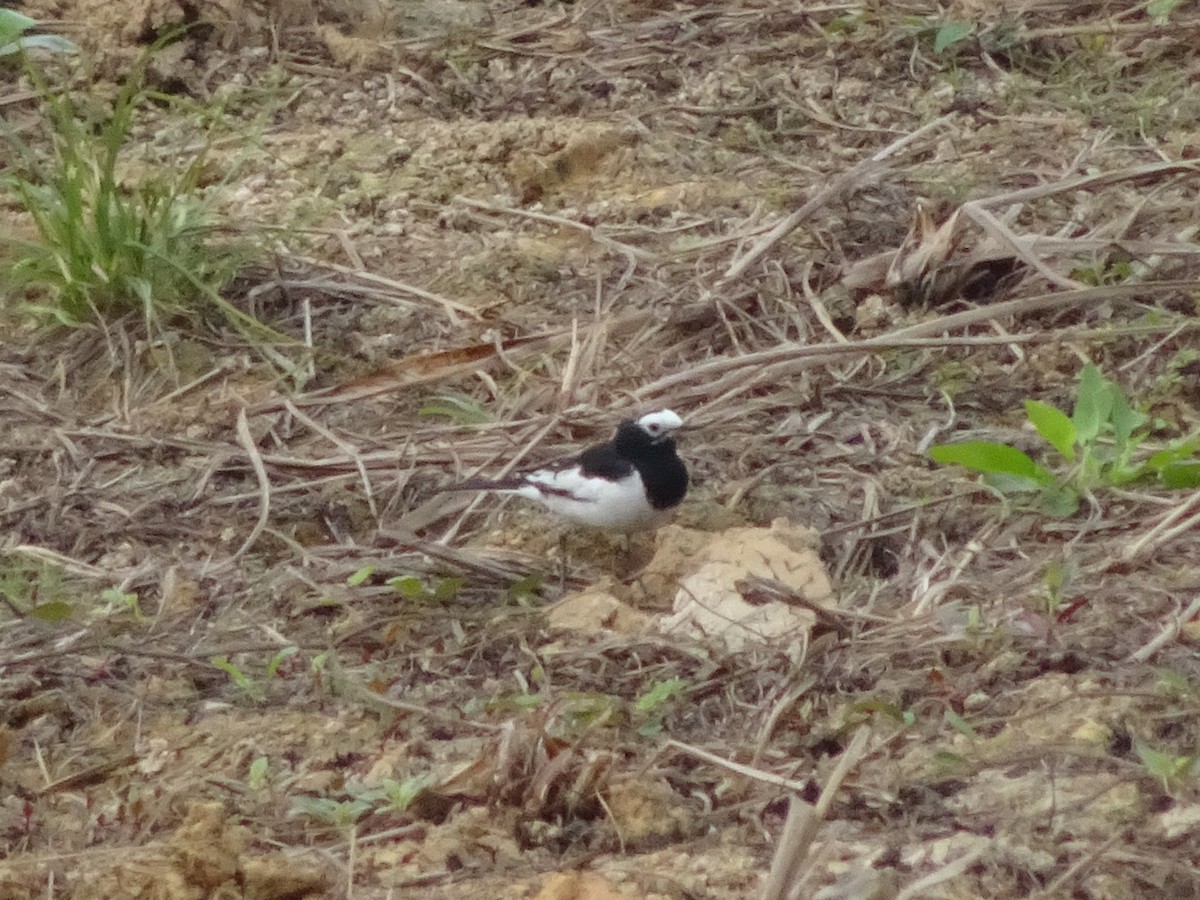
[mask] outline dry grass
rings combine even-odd
[[[618,2],[575,6],[494,6],[486,19],[417,21],[375,53],[349,53],[291,14],[264,58],[195,44],[212,72],[292,78],[274,125],[227,203],[238,223],[304,221],[273,270],[244,273],[239,301],[297,341],[292,395],[228,334],[190,335],[149,343],[124,326],[46,338],[9,326],[0,363],[0,517],[4,530],[0,632],[2,887],[18,895],[105,896],[534,896],[550,872],[583,869],[633,896],[1190,896],[1195,890],[1196,555],[1196,498],[1149,488],[1106,492],[1070,521],[1007,505],[965,476],[927,462],[929,445],[963,436],[1029,445],[1020,405],[1027,396],[1069,407],[1079,367],[1090,358],[1161,421],[1160,437],[1197,431],[1197,125],[1172,111],[1197,108],[1196,12],[1179,9],[1165,32],[1134,5],[1028,4],[1002,15],[956,3],[945,18],[975,23],[977,36],[944,56],[903,11],[745,3],[674,10]],[[597,578],[609,551],[575,535],[566,560],[536,511],[438,494],[463,474],[552,457],[605,434],[629,409],[661,406],[684,413],[695,488],[681,519],[707,531],[786,516],[819,529],[840,608],[802,655],[778,645],[732,654],[713,641],[549,629],[542,603]],[[421,776],[428,784],[409,808],[380,798],[380,784]],[[487,422],[428,412],[437,396],[453,396]],[[49,622],[28,612],[58,602],[72,617]],[[27,115],[30,100],[10,78],[0,89]],[[1045,583],[1054,565],[1071,572],[1059,597]],[[645,700],[676,678],[682,699]]]

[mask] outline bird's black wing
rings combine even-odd
[[[619,454],[611,442],[589,448],[578,457],[577,461],[584,476],[601,478],[614,481],[627,477],[635,471],[633,463]]]

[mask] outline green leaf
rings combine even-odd
[[[1112,406],[1110,417],[1116,446],[1119,454],[1126,457],[1144,438],[1134,436],[1135,430],[1147,422],[1148,417],[1132,408],[1126,396],[1119,386],[1113,384],[1111,388]]]
[[[1183,4],[1187,0],[1150,0],[1146,7],[1146,13],[1153,19],[1155,24],[1160,25],[1166,24],[1172,13]]]
[[[981,478],[983,482],[1003,494],[1029,494],[1041,491],[1047,486],[1042,482],[1025,477],[998,473],[982,473]]]
[[[52,601],[35,606],[28,614],[34,618],[49,622],[59,622],[67,620],[72,616],[74,609],[72,605],[64,601]]]
[[[956,464],[980,473],[1015,477],[1041,484],[1047,484],[1053,482],[1053,476],[1024,452],[1012,446],[992,442],[971,441],[962,443],[934,446],[929,449],[929,455],[934,461],[944,464]]]
[[[479,401],[470,397],[459,395],[441,395],[433,398],[419,409],[419,415],[444,417],[455,423],[463,425],[474,425],[485,424],[491,421],[491,417]]]
[[[248,785],[251,790],[259,791],[266,787],[266,779],[269,763],[267,756],[258,756],[251,764],[249,768]]]
[[[375,572],[375,567],[372,565],[364,565],[359,569],[347,578],[347,585],[353,587],[358,587],[365,583]]]
[[[268,677],[275,677],[281,664],[287,659],[299,652],[299,647],[294,645],[289,645],[279,650],[272,658],[268,664],[266,671]]]
[[[1055,561],[1048,564],[1043,574],[1043,582],[1048,592],[1053,598],[1061,597],[1066,579],[1066,571],[1064,567],[1061,563]]]
[[[656,683],[636,700],[634,709],[640,714],[649,714],[665,703],[679,698],[685,690],[686,683],[682,678],[675,677]]]
[[[401,576],[390,579],[387,583],[405,599],[414,600],[426,595],[427,591],[422,581],[414,576]]]
[[[1200,461],[1189,461],[1176,463],[1166,466],[1159,471],[1158,476],[1161,482],[1167,487],[1173,489],[1187,489],[1200,488]]]
[[[210,659],[211,664],[227,674],[232,681],[252,700],[258,702],[264,699],[264,695],[257,685],[239,668],[225,656],[215,656]]]
[[[1177,463],[1191,459],[1200,447],[1200,437],[1196,437],[1174,444],[1150,456],[1143,465],[1149,471],[1159,472]]]
[[[933,761],[942,771],[955,772],[968,772],[972,770],[972,766],[966,757],[960,754],[945,750],[939,750],[934,753],[933,757]]]
[[[363,800],[339,801],[330,798],[304,796],[293,799],[293,812],[303,814],[331,825],[346,827],[352,825],[363,815],[372,810],[372,804]]]
[[[856,30],[862,23],[864,18],[864,14],[860,12],[854,12],[836,17],[829,22],[825,27],[825,31],[830,34],[850,33]]]
[[[1094,442],[1111,416],[1113,401],[1113,387],[1101,374],[1094,364],[1088,363],[1083,368],[1072,418],[1077,434],[1077,441],[1080,445],[1089,446]]]
[[[536,600],[543,583],[543,576],[536,572],[525,576],[514,583],[507,589],[506,594],[509,600],[516,603],[527,605]]]
[[[1025,400],[1025,406],[1027,417],[1038,433],[1060,453],[1067,461],[1075,461],[1076,428],[1071,419],[1058,408],[1037,400]]]
[[[1044,488],[1040,498],[1040,505],[1047,513],[1059,518],[1068,518],[1076,514],[1079,508],[1081,500],[1079,492],[1069,485],[1049,485]]]
[[[79,48],[68,39],[59,35],[40,34],[38,35],[29,35],[9,43],[0,43],[0,56],[12,55],[22,49],[38,49],[53,53],[75,53]],[[0,35],[0,41],[5,40]]]
[[[393,779],[385,779],[382,784],[385,795],[395,810],[403,813],[421,793],[425,791],[432,782],[430,776],[413,776],[400,781]]]
[[[464,583],[465,579],[457,576],[449,576],[439,579],[432,592],[433,599],[437,601],[446,602],[453,600],[456,598]]]
[[[132,613],[137,620],[142,621],[138,593],[127,593],[115,588],[110,588],[100,592],[100,599],[108,605],[108,611],[125,610]]]
[[[940,27],[937,31],[934,43],[934,52],[939,55],[946,49],[970,36],[974,29],[970,24],[955,22],[948,22]]]
[[[963,717],[951,709],[946,709],[943,714],[944,720],[962,734],[971,738],[975,738],[978,736],[974,727]]]
[[[1193,757],[1184,755],[1178,756],[1162,751],[1157,750],[1139,742],[1135,744],[1136,751],[1148,773],[1162,781],[1165,789],[1170,790],[1172,785],[1188,775],[1193,763]]]
[[[36,24],[36,20],[10,9],[0,9],[0,56],[5,52],[14,52],[16,48],[10,51],[5,46],[16,39],[21,34]]]

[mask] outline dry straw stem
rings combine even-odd
[[[828,778],[816,803],[811,805],[794,796],[789,799],[789,810],[760,900],[799,900],[811,857],[810,850],[819,828],[844,780],[863,757],[870,734],[870,728],[862,725],[856,733]]]
[[[594,227],[565,217],[489,203],[457,195],[451,202],[460,204],[474,209],[526,219],[542,223],[566,227],[580,232],[603,247],[617,252],[624,256],[635,266],[640,261],[653,261],[657,254],[624,243],[605,235]]]
[[[81,578],[100,579],[109,574],[107,570],[72,558],[66,555],[42,546],[22,544],[11,548],[8,552],[28,557],[58,567],[71,574]]]
[[[1200,283],[1192,279],[1107,286],[1037,295],[967,310],[895,330],[887,335],[844,343],[804,344],[793,342],[735,357],[721,357],[683,371],[662,377],[636,391],[634,396],[643,401],[669,392],[695,400],[715,398],[726,400],[765,384],[778,383],[780,379],[812,368],[876,353],[880,351],[912,346],[911,341],[945,335],[980,323],[1041,311],[1067,308],[1196,289]]]
[[[1173,508],[1139,538],[1127,546],[1120,556],[1121,563],[1126,564],[1149,555],[1164,544],[1200,525],[1200,492],[1196,492]]]
[[[1162,630],[1158,635],[1142,647],[1127,656],[1125,661],[1142,663],[1148,661],[1160,650],[1177,637],[1184,624],[1190,621],[1200,614],[1200,594],[1187,606],[1187,608],[1173,618]]]
[[[380,302],[390,303],[408,308],[430,305],[441,309],[451,327],[461,326],[461,316],[475,320],[481,319],[480,313],[471,307],[427,290],[393,279],[329,262],[294,256],[293,261],[310,268],[317,273],[325,272],[330,274],[300,278],[279,279],[267,282],[259,289],[277,286],[292,290],[307,290],[329,295],[343,294],[354,297],[363,297]],[[419,305],[407,298],[413,298],[425,302]],[[331,275],[341,276],[336,281]]]
[[[374,493],[366,466],[358,447],[307,415],[290,402],[285,402],[285,407],[292,416],[343,451],[353,462],[358,472],[368,506],[373,517],[378,521],[379,515]]]
[[[821,190],[798,209],[782,220],[744,254],[730,265],[718,283],[724,285],[740,277],[786,235],[792,231],[819,209],[838,197],[864,186],[868,181],[883,171],[885,161],[908,147],[932,131],[944,125],[954,117],[948,114],[930,122],[891,144],[853,167]]]
[[[1196,163],[1163,162],[1128,168],[1103,174],[1062,179],[1052,183],[1005,193],[966,203],[956,212],[976,222],[984,232],[1053,284],[1066,289],[1059,293],[1045,294],[986,306],[899,329],[885,336],[854,342],[846,341],[838,331],[825,326],[835,340],[832,344],[803,344],[782,341],[769,349],[716,359],[681,372],[669,373],[635,392],[640,401],[670,392],[688,399],[722,402],[746,391],[810,368],[828,364],[847,354],[861,357],[882,350],[906,346],[902,341],[944,334],[986,321],[1062,307],[1127,298],[1143,292],[1149,294],[1195,289],[1196,281],[1164,281],[1089,288],[1056,272],[1033,251],[1049,249],[1045,237],[1019,237],[991,211],[998,207],[1014,208],[1021,204],[1064,193],[1099,189],[1120,183],[1144,181],[1174,175],[1194,175],[1198,170]],[[878,163],[877,159],[893,153],[944,120],[939,119],[856,167],[779,225],[731,265],[717,286],[727,284],[764,256],[771,246],[819,206],[859,181],[863,171]],[[1187,243],[1153,242],[1153,253],[1191,255],[1196,249]],[[1058,242],[1067,250],[1088,249],[1082,244]]]
[[[1045,185],[1004,193],[964,203],[955,214],[961,213],[975,222],[988,235],[1053,284],[1065,289],[1079,289],[1085,287],[1083,283],[1057,273],[1033,251],[1041,237],[1019,237],[990,211],[999,207],[1015,207],[1019,204],[1067,192],[1098,189],[1119,183],[1156,178],[1178,174],[1194,174],[1200,171],[1195,163],[1161,162],[1092,176],[1083,176],[1065,179]],[[1160,244],[1156,246],[1156,252],[1170,252],[1172,245]],[[1195,248],[1180,244],[1179,251],[1185,253],[1195,252]]]
[[[674,748],[697,758],[757,781],[777,787],[782,787],[794,792],[799,792],[805,788],[804,784],[757,768],[732,761],[694,746],[670,738],[665,745]]]
[[[270,499],[271,485],[265,466],[250,431],[244,407],[239,411],[236,428],[238,442],[245,452],[259,485],[259,515],[251,531],[234,555],[234,559],[240,558],[255,544],[267,526],[270,515]]]
[[[983,844],[968,852],[962,856],[914,882],[899,892],[896,896],[896,900],[914,900],[926,895],[930,888],[963,874],[982,856],[986,848]]]

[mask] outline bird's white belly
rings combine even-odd
[[[531,473],[526,479],[531,483],[518,489],[516,493],[541,503],[554,512],[589,526],[619,530],[637,530],[657,527],[669,519],[669,511],[656,510],[648,502],[640,479],[636,473],[616,481],[584,477],[576,467],[560,471],[544,471]]]

